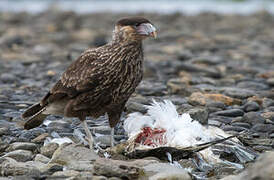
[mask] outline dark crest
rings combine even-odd
[[[127,18],[123,18],[119,20],[116,24],[116,25],[125,26],[137,26],[143,23],[150,23],[150,21],[142,17],[129,17]]]

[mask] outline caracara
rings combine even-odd
[[[114,127],[119,122],[121,114],[125,107],[126,103],[133,92],[142,79],[143,71],[143,59],[142,40],[151,36],[156,38],[156,29],[149,20],[141,17],[122,18],[117,22],[114,29],[112,41],[105,45],[100,47],[86,50],[77,60],[72,63],[62,75],[59,81],[53,87],[43,98],[39,103],[35,104],[25,111],[21,116],[28,121],[24,125],[24,129],[31,129],[39,126],[48,115],[61,115],[67,117],[78,117],[84,127],[89,143],[90,148],[93,149],[93,139],[85,120],[88,116],[96,118],[107,113],[111,130],[111,146],[113,146]]]

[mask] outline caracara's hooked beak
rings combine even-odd
[[[138,26],[137,31],[138,33],[142,35],[149,36],[156,38],[157,38],[157,33],[156,29],[152,24],[148,23],[142,23],[142,24]]]

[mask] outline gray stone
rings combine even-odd
[[[128,113],[137,112],[146,113],[147,111],[147,110],[143,104],[137,102],[129,101],[128,100],[126,107],[127,107],[127,111]]]
[[[66,170],[62,171],[58,171],[53,173],[51,177],[54,178],[61,177],[65,178],[63,177],[72,177],[77,176],[80,172],[72,170]]]
[[[157,161],[151,160],[143,160],[143,159],[131,161],[127,161],[115,160],[110,159],[98,158],[94,164],[94,173],[98,175],[102,175],[108,177],[118,177],[124,179],[137,179],[144,175],[144,170],[142,167],[149,164],[153,163],[157,163]]]
[[[0,175],[3,176],[14,176],[27,175],[38,176],[40,175],[40,171],[38,169],[35,165],[27,164],[22,162],[18,162],[15,160],[11,158],[7,157],[3,158],[0,158]]]
[[[237,85],[238,88],[240,88],[252,90],[258,91],[263,90],[265,90],[269,88],[269,86],[265,84],[260,82],[250,81],[241,81],[243,82],[239,82]]]
[[[243,107],[244,111],[247,112],[254,111],[258,111],[260,109],[260,105],[259,107],[258,103],[251,101],[247,102]]]
[[[49,162],[51,160],[49,158],[41,154],[37,154],[34,159],[34,161],[41,162],[41,163],[45,163],[45,164]]]
[[[12,151],[4,155],[3,157],[9,157],[15,159],[17,161],[21,162],[25,162],[31,160],[33,156],[32,152],[27,150],[14,150],[16,151]]]
[[[274,106],[274,100],[272,99],[267,98],[263,98],[262,106],[265,108],[272,106]]]
[[[23,142],[16,142],[12,143],[8,148],[7,151],[21,150],[28,150],[33,151],[37,149],[37,145],[33,143]]]
[[[249,89],[235,88],[227,87],[222,90],[224,90],[224,94],[231,97],[241,99],[245,99],[249,97],[254,96],[256,93],[253,91]]]
[[[65,170],[63,171],[58,171],[53,173],[51,177],[52,179],[57,178],[61,178],[74,177],[80,174],[80,172],[72,170]]]
[[[213,113],[213,115],[222,116],[234,117],[243,116],[244,114],[244,112],[242,110],[238,109],[231,109],[227,110],[220,111]]]
[[[266,83],[271,86],[274,86],[274,78],[271,78],[267,79]]]
[[[246,130],[247,130],[247,128],[236,126],[227,125],[220,127],[225,131],[231,131],[240,132]]]
[[[86,171],[93,172],[93,169],[94,167],[92,163],[94,162],[90,161],[88,161],[80,160],[82,161],[77,160],[79,161],[69,161],[69,163],[65,166],[67,170],[83,171]]]
[[[274,170],[273,172],[274,166],[274,152],[272,151],[273,152],[268,152],[263,154],[257,159],[255,163],[250,166],[244,171],[241,173],[237,175],[234,175],[228,176],[222,179],[223,180],[265,180],[273,180],[274,178]]]
[[[104,176],[93,176],[92,179],[95,180],[108,180],[111,179]],[[114,178],[115,178],[115,177],[114,176]]]
[[[204,125],[208,124],[208,112],[206,108],[194,108],[187,111],[187,113],[189,113],[192,119],[199,121],[200,123]]]
[[[165,84],[158,82],[142,81],[136,89],[136,91],[140,94],[148,96],[162,96],[166,94],[167,94],[167,88]]]
[[[98,155],[93,151],[87,148],[73,144],[68,144],[64,143],[66,144],[62,144],[54,153],[50,162],[48,163],[57,163],[63,165],[67,165],[71,163],[74,163],[78,161],[86,161],[91,162],[95,161],[98,157]]]
[[[245,128],[250,129],[251,127],[252,126],[248,123],[240,122],[235,122],[230,124],[233,126],[236,126]]]
[[[50,143],[42,147],[41,148],[41,154],[49,158],[51,158],[53,154],[57,149],[59,146],[57,143]]]
[[[5,83],[12,83],[16,81],[17,79],[15,75],[11,73],[2,73],[0,77],[0,80]]]
[[[242,119],[242,122],[245,122],[250,124],[253,125],[260,123],[265,123],[265,119],[258,113],[254,112],[249,112],[245,114]]]
[[[0,136],[5,135],[7,135],[9,132],[9,128],[7,127],[1,127],[0,130]]]
[[[191,180],[191,176],[189,174],[186,170],[182,168],[178,168],[166,163],[153,163],[155,164],[150,164],[145,166],[144,169],[146,178],[147,177],[149,177],[150,180],[175,180],[173,179],[180,180]]]
[[[264,133],[273,133],[274,131],[274,125],[270,124],[258,124],[254,125],[251,129],[252,131]]]

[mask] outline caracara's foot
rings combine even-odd
[[[90,149],[93,150],[94,148],[93,147],[93,143],[94,141],[91,133],[89,129],[86,121],[84,121],[86,120],[82,121],[82,124],[84,128],[85,132],[86,133],[89,144]]]

